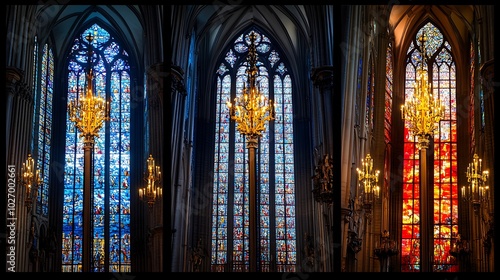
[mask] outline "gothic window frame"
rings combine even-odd
[[[95,90],[102,96],[111,101],[110,121],[105,122],[94,145],[93,166],[93,195],[94,202],[92,206],[93,216],[93,226],[92,271],[130,272],[132,264],[130,247],[131,219],[130,211],[132,192],[130,184],[131,157],[136,153],[131,151],[131,142],[135,139],[132,132],[133,97],[131,89],[134,85],[132,59],[128,46],[112,27],[98,20],[94,20],[82,25],[75,34],[72,49],[68,50],[64,68],[67,102],[81,96],[86,86],[86,72],[88,43],[85,38],[87,32],[96,26],[105,32],[94,34],[93,49],[93,67],[95,75]],[[80,133],[69,119],[67,111],[64,117],[67,128],[64,132],[66,147],[74,143],[73,151],[64,150],[65,165],[64,170],[64,188],[62,224],[62,271],[82,271],[82,258],[74,260],[73,252],[82,252],[82,239],[65,240],[65,225],[71,226],[71,232],[75,231],[74,223],[83,222],[81,214],[72,212],[78,198],[74,195],[78,194],[83,198],[83,157],[76,157],[77,153],[83,155]],[[70,77],[74,70],[70,70],[71,65],[78,65],[75,88],[70,88]],[[71,260],[65,264],[65,256],[70,256]],[[71,156],[75,163],[69,166],[65,163],[71,162]],[[105,236],[95,236],[101,232]],[[118,167],[111,166],[118,162]],[[68,183],[71,187],[65,188]],[[80,234],[84,232],[80,228]]]
[[[429,57],[426,64],[429,72],[429,81],[432,85],[432,93],[439,98],[445,107],[445,117],[440,120],[438,130],[434,133],[433,144],[428,150],[433,156],[432,171],[429,177],[433,179],[431,185],[433,190],[430,194],[433,202],[429,206],[428,212],[433,213],[432,220],[432,231],[431,235],[434,242],[433,250],[432,270],[453,272],[458,271],[458,264],[456,259],[450,256],[449,250],[459,231],[458,226],[459,207],[458,190],[457,127],[456,106],[457,99],[456,82],[457,69],[453,51],[448,40],[439,25],[429,20],[422,24],[412,36],[405,59],[404,100],[409,91],[414,92],[410,88],[408,80],[414,81],[416,68],[409,74],[408,65],[413,63],[422,57],[417,50],[417,39],[424,28],[429,32],[434,27],[439,33],[426,36],[432,41],[443,41],[437,46],[432,44],[425,49]],[[420,271],[420,251],[413,255],[414,250],[408,248],[419,248],[420,232],[420,225],[418,217],[420,213],[420,198],[419,170],[419,152],[415,140],[408,136],[407,127],[405,124],[403,135],[403,177],[402,200],[403,206],[401,230],[401,271]],[[444,62],[448,55],[451,70],[449,76],[454,78],[445,79],[445,71],[439,72],[438,63]],[[448,159],[443,155],[445,150],[450,152]],[[413,170],[408,174],[405,169]],[[439,208],[437,216],[435,207]],[[447,176],[440,176],[443,172]],[[450,94],[454,94],[453,99]]]
[[[41,45],[38,40],[38,36],[34,37],[33,67],[34,71],[33,80],[33,92],[34,99],[33,124],[31,148],[33,156],[36,160],[37,169],[40,170],[40,175],[42,182],[38,188],[35,208],[36,214],[48,219],[49,203],[48,197],[49,191],[50,163],[51,154],[52,126],[54,119],[53,111],[54,89],[55,55],[50,39]]]
[[[259,34],[257,41],[263,42],[265,36],[269,42],[269,49],[263,44],[257,47],[259,73],[267,72],[268,97],[274,101],[276,106],[282,106],[276,110],[277,115],[276,120],[268,123],[265,134],[261,137],[269,142],[259,140],[259,145],[266,142],[268,147],[260,148],[256,151],[258,159],[256,164],[257,172],[264,174],[257,184],[262,192],[259,197],[263,201],[268,202],[258,206],[262,214],[269,210],[269,216],[261,215],[258,222],[260,224],[268,222],[269,228],[259,226],[259,234],[269,235],[269,239],[260,239],[259,243],[267,248],[268,254],[259,254],[260,271],[295,271],[297,263],[297,241],[295,229],[295,176],[285,177],[287,173],[295,174],[294,152],[293,115],[292,106],[286,107],[289,103],[293,106],[293,74],[289,69],[289,63],[276,41],[257,27],[253,26],[241,32],[222,53],[216,65],[218,70],[214,71],[217,80],[216,87],[221,92],[217,92],[216,113],[215,129],[214,177],[212,217],[212,234],[211,271],[247,271],[249,266],[248,259],[248,254],[244,252],[249,244],[235,242],[241,239],[234,239],[233,224],[239,222],[233,208],[242,207],[238,213],[247,213],[248,203],[236,204],[232,207],[232,202],[248,199],[248,185],[246,169],[247,152],[245,137],[235,131],[235,123],[227,118],[228,111],[226,105],[227,97],[232,101],[236,97],[235,92],[241,89],[241,79],[246,81],[246,75],[239,67],[245,64],[248,51],[248,34],[253,30]],[[224,179],[227,196],[220,196],[219,189],[219,161],[236,168],[228,171],[228,178]],[[275,84],[275,74],[281,77],[281,90],[287,90],[283,83],[288,77],[290,86],[289,93],[281,94],[288,97],[275,99],[280,93]],[[294,225],[289,227],[290,232],[283,231],[283,234],[288,234],[292,237],[290,242],[277,236],[282,231],[280,226],[276,227],[282,220]],[[229,92],[222,93],[222,84],[227,71],[230,75],[231,84]],[[216,211],[221,211],[227,215],[227,228],[217,227],[218,220],[225,215],[218,216]],[[219,151],[221,142],[227,140],[227,159],[221,160]],[[233,192],[237,181],[236,176],[245,183],[240,187],[246,189],[239,192]],[[279,252],[269,244],[280,244],[286,248],[284,252]],[[292,153],[285,153],[285,149],[289,149],[286,141],[291,141]],[[230,207],[219,207],[218,199],[223,200]],[[283,153],[277,155],[273,152],[282,144]],[[294,213],[289,216],[275,215],[282,210],[287,213]],[[221,229],[228,239],[218,239]],[[229,131],[221,130],[221,123],[225,123]],[[217,250],[220,242],[226,246],[224,250]],[[283,261],[287,258],[293,262],[280,264],[279,258]],[[248,227],[237,227],[236,230],[248,231]],[[225,269],[226,262],[232,262],[232,267]],[[293,201],[289,201],[289,195],[286,191],[292,192]],[[283,162],[276,163],[278,157],[283,157]],[[279,56],[271,56],[274,59],[268,59],[274,51]],[[243,250],[239,251],[233,249],[243,245]],[[283,172],[272,173],[275,167]],[[285,164],[285,155],[287,160],[291,160],[291,164]],[[276,130],[282,126],[281,136]],[[219,140],[222,134],[228,139]],[[282,178],[283,182],[277,182],[277,177]],[[285,128],[292,133],[285,134]],[[278,140],[287,137],[291,137],[286,140]],[[225,256],[225,262],[219,262]],[[261,186],[268,186],[266,190]],[[243,158],[237,157],[238,153]],[[285,118],[289,118],[282,124]],[[239,262],[235,262],[235,256]]]

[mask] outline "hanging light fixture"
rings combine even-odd
[[[489,186],[485,185],[489,175],[489,171],[485,170],[482,170],[482,161],[477,154],[474,154],[473,161],[468,165],[466,173],[467,178],[469,185],[461,187],[461,195],[464,200],[469,201],[473,204],[475,210],[478,210],[479,206],[483,203],[488,202],[489,198]]]
[[[249,85],[247,88],[246,83],[243,83],[243,90],[242,94],[234,99],[234,105],[228,100],[226,104],[229,109],[231,119],[236,122],[238,131],[249,138],[256,139],[261,136],[266,129],[266,122],[273,120],[275,115],[273,102],[263,95],[256,83],[258,74],[257,61],[257,55],[255,43],[256,37],[256,33],[252,31],[249,35],[251,44],[250,45],[247,59],[249,63],[249,67],[247,71]]]
[[[32,208],[33,203],[36,199],[38,191],[38,187],[42,184],[42,179],[40,176],[40,171],[36,169],[34,160],[30,154],[28,154],[28,157],[25,163],[23,163],[21,170],[21,183],[25,189],[25,204],[28,209],[28,212],[30,212]]]
[[[155,161],[151,154],[147,160],[147,169],[148,167],[147,174],[144,180],[148,183],[145,187],[139,188],[139,198],[148,204],[149,209],[151,210],[156,200],[162,197],[162,188],[159,183],[161,179],[161,174],[160,167],[155,165]]]
[[[89,66],[87,77],[87,84],[86,93],[78,98],[70,101],[68,106],[70,119],[73,122],[80,132],[80,136],[84,139],[84,144],[87,143],[94,144],[95,137],[99,137],[99,131],[102,127],[105,121],[109,121],[110,107],[110,103],[100,96],[100,91],[98,91],[97,97],[94,93],[94,77],[92,65],[92,56],[93,58],[92,43],[94,37],[91,33],[85,37],[88,42],[89,48],[87,62]]]
[[[428,80],[428,73],[426,63],[426,56],[425,43],[427,40],[426,34],[423,34],[418,38],[421,43],[422,51],[421,50],[422,61],[420,61],[420,69],[417,70],[416,77],[416,81],[414,84],[414,93],[409,99],[405,101],[405,105],[401,106],[402,119],[407,121],[408,128],[410,135],[415,136],[416,138],[418,149],[427,149],[429,145],[430,139],[434,134],[435,130],[437,130],[439,121],[443,118],[444,108],[439,98],[434,98],[432,92],[432,87]]]
[[[380,187],[377,185],[378,181],[378,177],[381,171],[377,170],[375,171],[373,167],[373,160],[370,154],[367,154],[365,158],[366,159],[362,159],[362,169],[357,168],[358,175],[358,179],[362,186],[362,192],[363,202],[364,208],[370,211],[371,207],[375,200],[379,198],[380,192]]]

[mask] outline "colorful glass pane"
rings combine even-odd
[[[37,166],[40,171],[40,175],[42,182],[38,189],[36,208],[36,212],[44,217],[48,217],[48,200],[50,165],[51,132],[52,126],[52,108],[53,92],[54,70],[54,58],[52,50],[45,44],[42,51],[42,58],[40,70],[40,91],[38,97],[38,108],[35,109],[35,116],[34,120],[37,127],[38,135],[36,143],[37,151]]]
[[[433,94],[440,99],[445,109],[444,118],[439,122],[438,130],[434,135],[432,174],[434,188],[432,194],[434,199],[433,208],[433,220],[434,260],[432,261],[433,271],[441,271],[454,272],[459,270],[456,260],[448,253],[452,239],[458,232],[458,188],[456,136],[456,109],[455,68],[450,46],[445,40],[440,31],[429,22],[417,32],[416,38],[425,33],[428,39],[425,44],[426,53],[428,58],[426,67],[430,67]],[[401,271],[420,271],[419,234],[413,236],[413,232],[419,229],[419,198],[418,150],[415,145],[414,137],[410,135],[405,125],[404,133],[403,188],[403,205],[401,263]],[[412,43],[408,52],[409,56],[406,64],[405,99],[410,98],[414,93],[413,85],[417,68],[420,67],[419,60],[421,56]],[[416,45],[420,45],[419,41],[415,40]]]
[[[86,87],[85,71],[88,64],[85,55],[89,46],[85,38],[90,33],[95,37],[91,43],[94,51],[93,62],[95,94],[103,96],[110,100],[110,119],[101,129],[95,141],[93,153],[93,219],[92,271],[127,272],[131,271],[130,248],[130,181],[129,177],[130,163],[130,71],[126,53],[114,38],[106,30],[95,24],[80,34],[76,40],[69,56],[68,75],[68,102],[81,97]],[[83,168],[83,142],[73,122],[67,115],[66,126],[66,143],[64,185],[62,271],[72,272],[82,270],[82,241],[83,181],[84,177]]]
[[[263,62],[267,60],[273,65],[280,60],[278,52],[272,49],[271,41],[265,36],[259,33],[256,42],[259,54],[257,83],[262,94],[275,102],[276,119],[273,123],[267,124],[266,130],[260,139],[257,151],[258,162],[257,167],[259,192],[258,199],[258,234],[260,271],[271,271],[271,262],[276,261],[276,270],[281,271],[295,271],[296,259],[295,208],[294,203],[295,197],[292,92],[291,79],[283,62],[276,69],[268,68]],[[214,183],[213,192],[211,271],[226,271],[228,263],[231,263],[230,271],[247,271],[249,267],[249,209],[248,154],[245,136],[240,134],[230,122],[226,101],[231,100],[231,92],[236,92],[236,96],[241,94],[244,84],[248,85],[247,76],[248,62],[243,62],[230,70],[227,54],[217,71],[217,97],[216,106]],[[232,48],[245,56],[250,43],[248,33],[239,35]],[[275,240],[276,247],[271,246]],[[234,151],[229,149],[234,145]]]

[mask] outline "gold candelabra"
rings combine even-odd
[[[377,185],[378,181],[378,177],[381,171],[377,170],[375,171],[373,168],[373,160],[370,154],[367,154],[365,158],[366,159],[362,159],[362,169],[357,168],[359,182],[363,185],[363,204],[366,209],[370,210],[374,200],[378,198],[380,193],[380,187]]]
[[[489,186],[485,185],[489,175],[489,171],[485,170],[482,170],[482,161],[477,154],[474,154],[473,161],[468,165],[466,173],[467,178],[469,185],[461,187],[461,195],[464,200],[472,202],[475,209],[482,203],[488,201],[489,197]]]
[[[442,118],[444,113],[444,108],[439,98],[434,98],[432,92],[432,87],[428,80],[428,71],[424,68],[425,56],[425,42],[427,39],[425,35],[421,35],[420,39],[423,50],[422,55],[421,68],[417,70],[416,77],[416,81],[414,84],[414,93],[409,99],[405,101],[405,105],[401,106],[402,119],[407,121],[408,129],[411,135],[416,137],[418,149],[424,149],[428,148],[430,140],[438,126],[437,125]]]
[[[70,119],[75,125],[80,132],[80,136],[84,139],[84,143],[94,143],[95,137],[99,137],[99,132],[105,121],[109,121],[110,107],[110,103],[100,96],[100,91],[96,97],[93,92],[93,70],[91,65],[92,63],[92,47],[93,35],[91,33],[85,37],[89,43],[88,59],[87,60],[89,67],[87,75],[87,84],[86,93],[78,98],[70,101],[68,106]]]
[[[249,207],[250,211],[249,220],[249,272],[257,272],[257,266],[258,260],[257,233],[257,200],[255,150],[258,148],[258,140],[266,129],[266,122],[274,120],[275,114],[273,103],[262,94],[256,83],[258,72],[257,63],[258,55],[257,55],[255,42],[257,35],[253,31],[249,34],[250,44],[247,59],[249,66],[247,73],[249,87],[243,84],[242,94],[234,99],[234,106],[228,99],[227,104],[229,111],[230,118],[235,121],[237,125],[237,129],[242,135],[246,135],[247,143],[247,147],[249,151]]]
[[[25,163],[23,163],[21,170],[21,182],[25,189],[25,204],[28,209],[28,212],[30,212],[32,208],[33,203],[37,196],[38,188],[42,183],[42,179],[40,176],[40,171],[36,169],[34,160],[31,155],[32,154],[28,154],[28,157]]]
[[[151,154],[147,160],[148,172],[144,180],[147,181],[147,185],[144,187],[139,189],[139,196],[141,200],[145,201],[148,205],[151,210],[156,200],[162,197],[162,187],[160,186],[161,174],[160,167],[155,165],[155,161]]]

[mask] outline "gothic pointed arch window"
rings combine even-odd
[[[40,175],[42,182],[38,189],[36,208],[36,214],[40,215],[44,217],[48,217],[48,204],[50,157],[52,130],[52,109],[54,74],[54,55],[49,43],[44,43],[40,53],[38,38],[35,36],[34,55],[34,74],[33,78],[34,90],[34,108],[32,138],[33,139],[31,148],[37,161],[36,167],[40,170]]]
[[[260,271],[296,271],[295,193],[293,124],[292,79],[283,56],[272,43],[271,39],[261,32],[254,29],[257,35],[256,46],[258,57],[257,66],[259,70],[257,81],[263,94],[275,102],[276,119],[268,125],[265,132],[259,141],[259,146],[256,152],[257,156],[258,218],[258,239]],[[211,260],[211,271],[249,271],[249,201],[248,160],[245,136],[240,134],[230,120],[226,101],[231,100],[240,95],[247,78],[246,71],[249,66],[246,58],[250,42],[249,31],[239,35],[226,52],[215,73],[217,95],[216,106],[215,145],[213,191]]]
[[[368,66],[369,64],[368,75],[367,87],[366,98],[366,104],[365,121],[366,130],[372,132],[374,127],[373,123],[374,119],[374,110],[375,82],[375,65],[373,59],[374,58],[370,55],[369,61]]]
[[[420,204],[419,173],[424,171],[419,168],[419,151],[414,138],[409,132],[405,123],[404,130],[403,187],[402,239],[401,244],[401,272],[420,271],[421,257],[419,250],[420,239],[422,234],[432,234],[434,253],[433,251],[432,270],[436,272],[444,271],[449,272],[458,271],[458,266],[455,258],[449,254],[451,243],[458,233],[458,201],[457,144],[456,87],[456,68],[452,50],[450,45],[439,29],[429,22],[417,31],[408,49],[406,61],[405,100],[412,97],[414,93],[413,83],[416,79],[416,74],[422,60],[420,50],[421,44],[418,39],[422,34],[426,34],[425,50],[427,58],[423,67],[427,67],[429,75],[428,79],[432,86],[432,94],[440,99],[445,111],[444,116],[439,122],[438,129],[434,134],[433,143],[433,150],[429,150],[433,155],[433,161],[429,164],[431,168],[429,186],[433,186],[431,208],[427,211],[433,214],[431,232],[421,232],[419,223],[420,211]]]
[[[386,73],[385,90],[384,101],[385,105],[384,118],[384,138],[385,148],[384,155],[385,153],[384,166],[384,174],[383,178],[384,190],[382,193],[387,194],[389,193],[390,185],[390,176],[391,165],[392,145],[391,143],[392,139],[391,135],[392,133],[392,115],[393,93],[393,63],[392,44],[390,41],[386,50]]]
[[[94,90],[99,94],[110,100],[110,121],[105,123],[95,141],[93,156],[93,191],[92,212],[93,210],[92,271],[127,272],[131,270],[130,237],[130,180],[129,176],[130,164],[130,84],[131,80],[128,54],[115,38],[106,30],[96,23],[81,32],[75,39],[68,57],[67,76],[67,98],[68,102],[82,96],[86,85],[87,53],[89,44],[85,38],[89,33],[93,35],[92,47],[93,53]],[[62,252],[62,272],[82,271],[83,203],[84,160],[83,141],[67,112],[66,123],[63,215]]]

